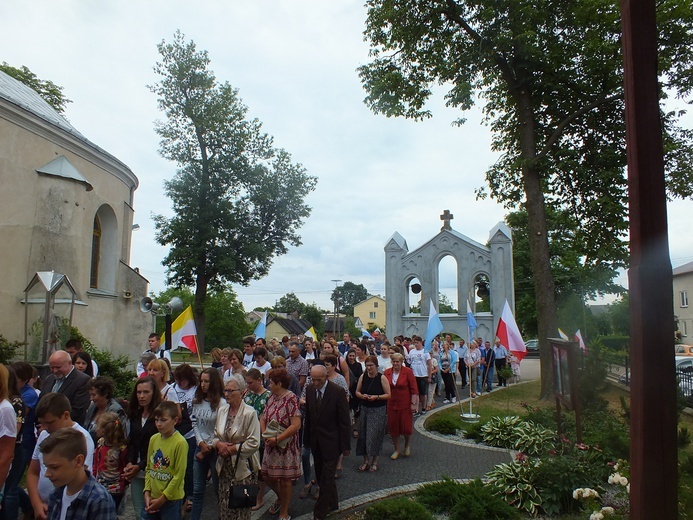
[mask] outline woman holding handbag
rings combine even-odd
[[[219,477],[219,498],[220,520],[249,520],[251,516],[251,508],[255,503],[257,492],[257,472],[260,466],[258,451],[260,443],[260,424],[255,410],[243,402],[242,395],[246,387],[245,379],[239,374],[233,374],[224,384],[224,395],[227,404],[219,406],[213,443],[218,456],[216,465]],[[234,488],[240,486],[253,488],[254,493],[245,504],[234,504]]]
[[[292,483],[301,477],[301,451],[299,445],[298,432],[301,426],[301,415],[298,398],[288,388],[290,381],[289,375],[285,369],[273,369],[269,374],[271,395],[268,400],[264,411],[260,419],[265,447],[262,465],[263,479],[277,494],[278,499],[269,509],[270,514],[280,513],[280,520],[286,520],[290,519],[288,512],[292,495]]]

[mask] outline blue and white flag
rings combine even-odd
[[[438,314],[432,301],[429,298],[430,306],[429,317],[424,348],[424,352],[430,352],[432,345],[432,341],[439,333],[443,331],[443,326]]]
[[[366,337],[372,339],[372,335],[364,328],[361,328],[362,337]]]
[[[261,338],[265,338],[266,333],[267,315],[267,311],[265,311],[263,316],[256,327],[254,333],[256,339]]]
[[[473,338],[474,333],[477,327],[477,323],[473,314],[471,308],[469,300],[467,300],[467,320],[469,332],[469,341],[471,342]]]

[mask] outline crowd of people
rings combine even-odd
[[[50,372],[38,390],[36,369],[24,361],[0,367],[0,487],[3,491],[0,519],[17,519],[20,511],[35,519],[115,518],[117,509],[124,507],[127,492],[137,519],[179,519],[188,512],[193,520],[199,520],[212,492],[222,519],[249,519],[252,511],[263,507],[268,487],[277,495],[268,512],[289,520],[294,483],[303,479],[299,498],[315,498],[314,518],[321,519],[339,507],[336,480],[341,477],[343,456],[350,454],[353,439],[357,456],[363,457],[357,471],[376,473],[386,434],[392,439],[391,461],[410,456],[414,418],[434,408],[436,392],[446,404],[457,401],[457,376],[461,387],[469,385],[471,398],[492,389],[495,371],[498,386],[507,386],[505,364],[512,365],[514,378],[519,378],[519,363],[497,340],[494,346],[480,340],[453,342],[451,337],[437,338],[427,350],[421,337],[395,337],[392,344],[383,336],[358,340],[345,333],[340,343],[329,336],[318,342],[309,337],[244,338],[242,349],[212,349],[213,365],[199,371],[186,363],[172,369],[169,351],[161,350],[160,337],[153,333],[137,367],[135,387],[127,400],[115,398],[113,380],[99,375],[98,366],[74,339],[49,357]],[[258,485],[256,502],[240,508],[228,500],[234,486]],[[26,472],[26,493],[19,483]]]

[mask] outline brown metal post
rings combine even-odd
[[[654,0],[621,0],[625,83],[627,151],[629,188],[631,255],[629,277],[630,296],[632,381],[631,386],[631,459],[630,518],[634,520],[677,518],[676,384],[674,362],[674,348],[672,274],[668,248],[665,185],[661,126],[658,99],[657,68],[657,36]]]

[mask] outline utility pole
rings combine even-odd
[[[338,302],[339,300],[337,290],[338,284],[343,280],[336,279],[330,280],[335,283],[334,313],[333,328],[333,334],[336,341],[337,337],[337,330],[338,308]]]

